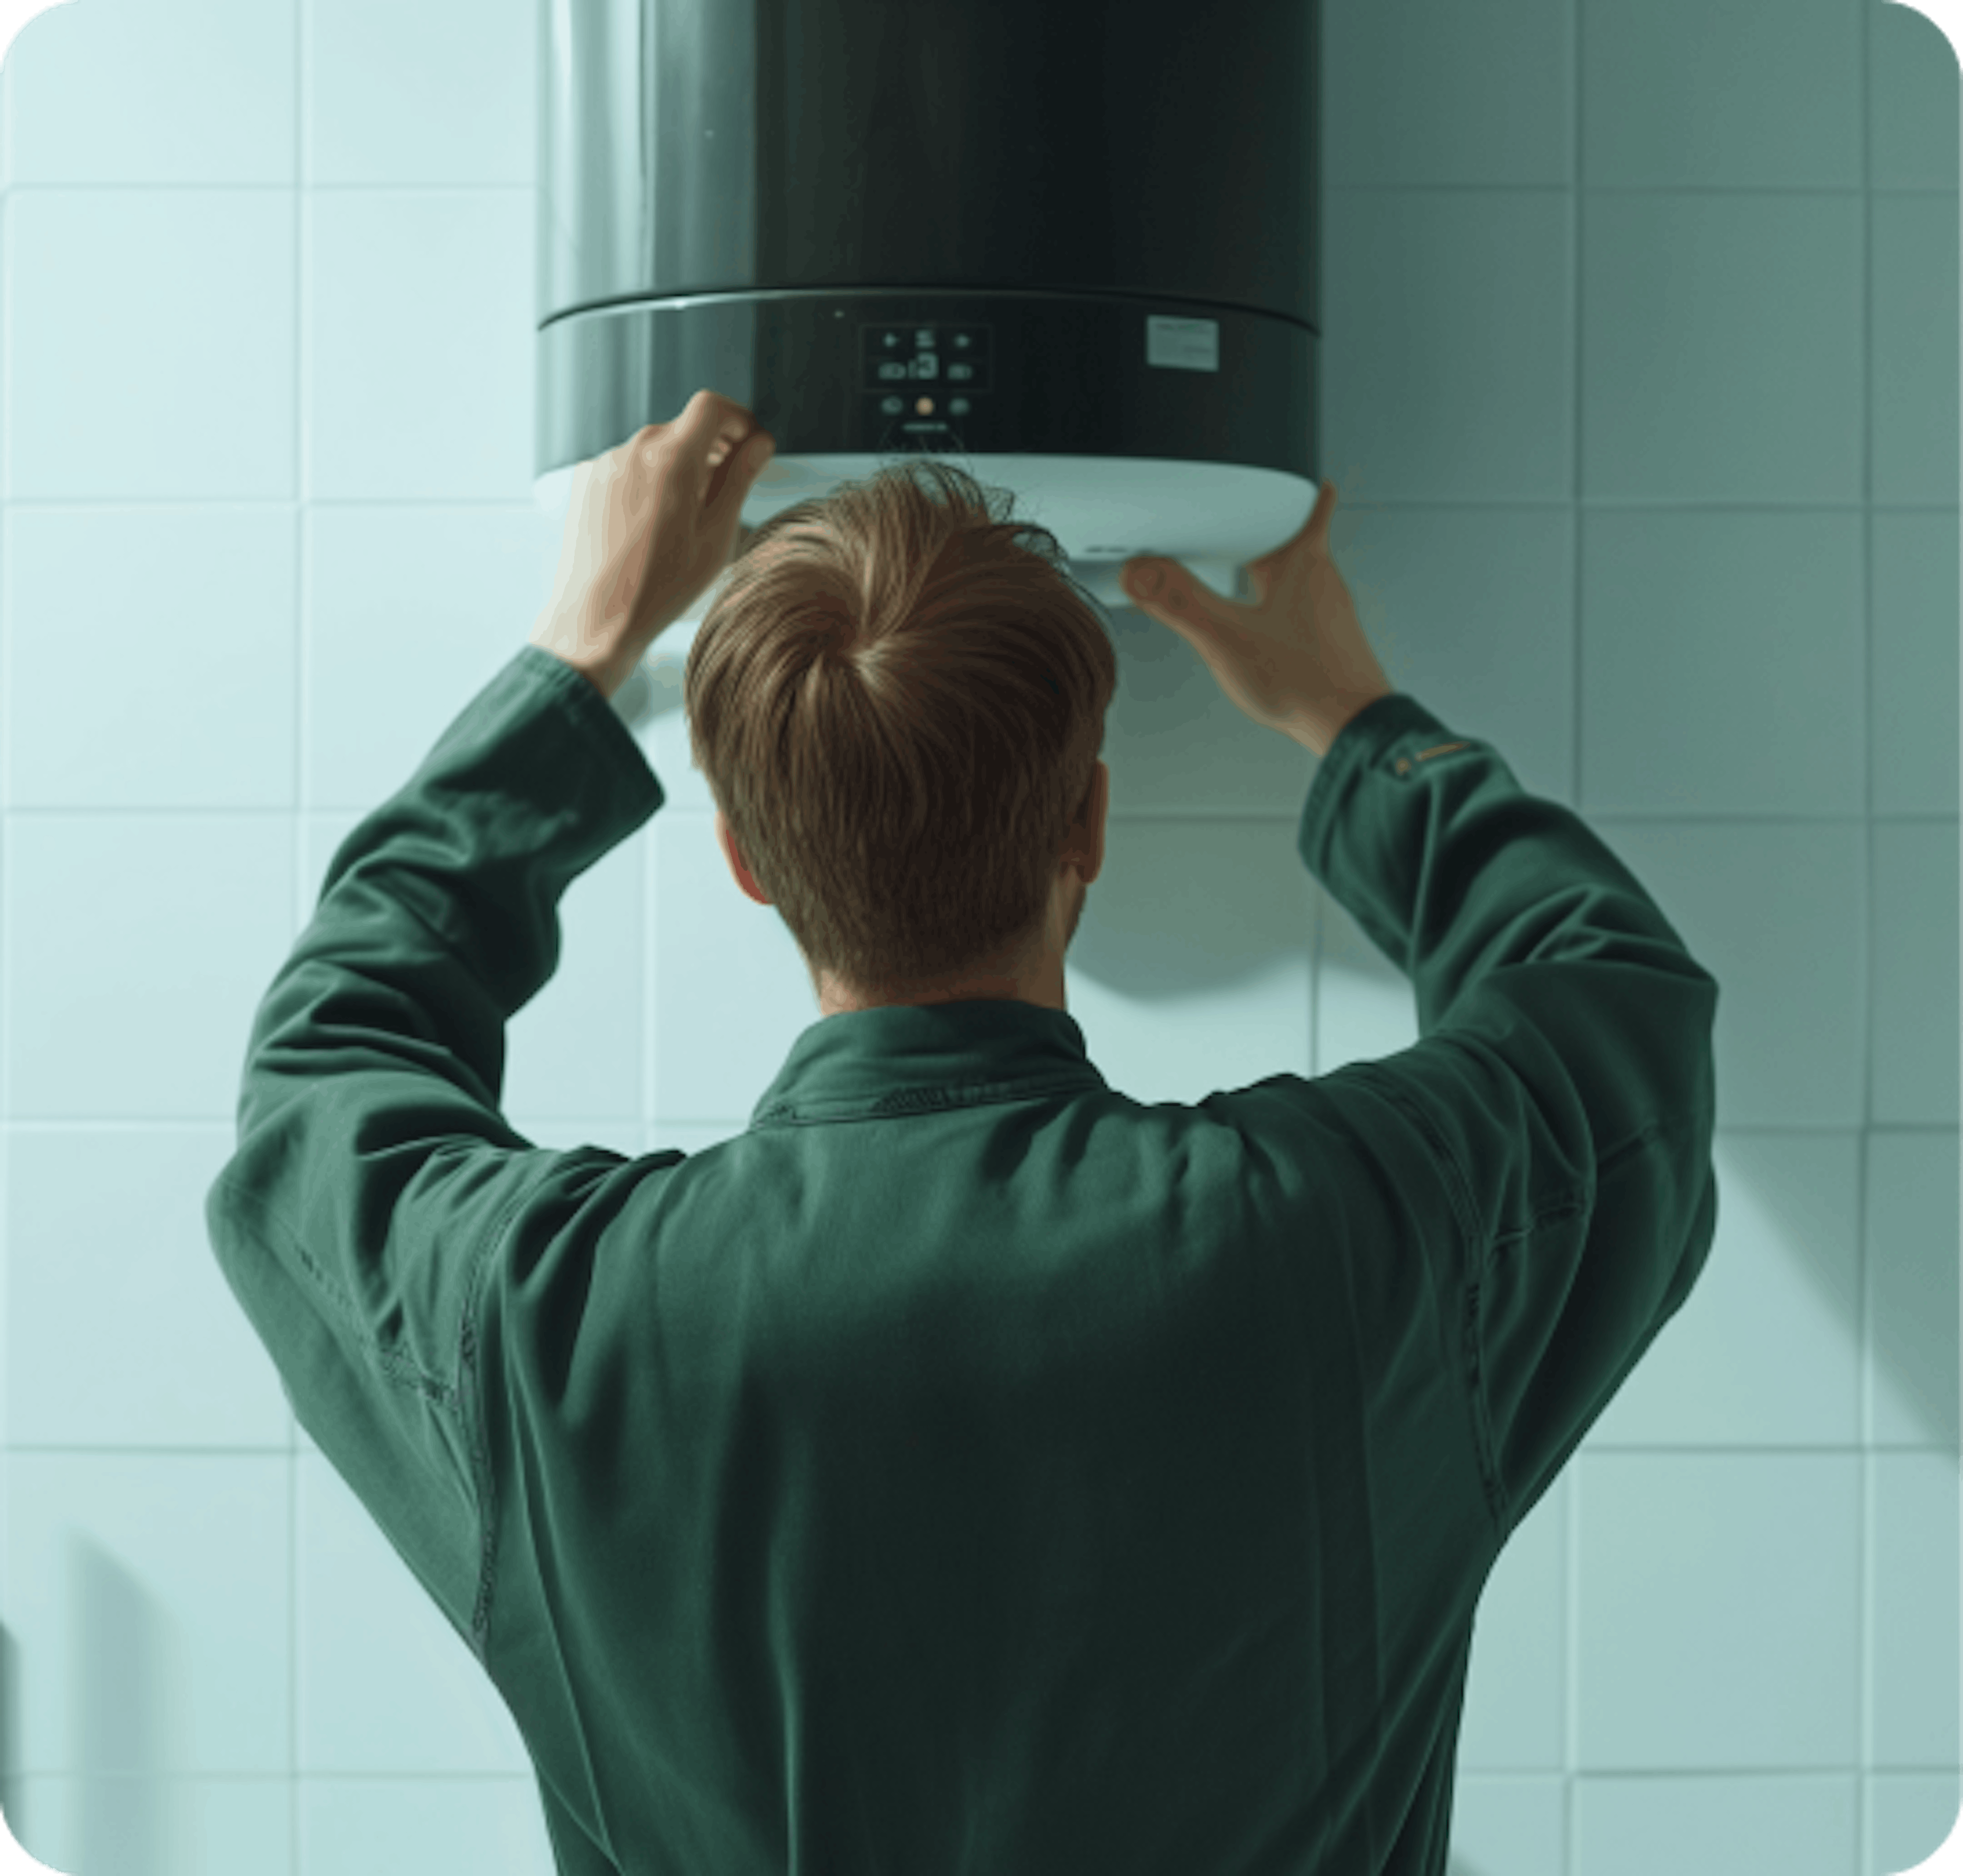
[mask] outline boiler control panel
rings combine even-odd
[[[893,322],[860,325],[861,397],[878,449],[943,447],[937,440],[953,432],[972,448],[976,441],[976,422],[987,409],[993,389],[993,327],[987,323]]]

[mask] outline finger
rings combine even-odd
[[[725,503],[733,502],[739,509],[768,460],[774,453],[774,439],[760,427],[752,430],[732,456],[719,483],[713,486],[709,498],[711,507],[719,508]]]
[[[678,434],[685,445],[705,454],[719,445],[725,452],[739,445],[755,425],[749,412],[734,401],[705,388],[696,392],[671,428]]]

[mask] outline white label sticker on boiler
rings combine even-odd
[[[1149,367],[1213,372],[1218,371],[1218,323],[1214,320],[1148,316],[1147,361]]]

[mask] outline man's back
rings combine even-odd
[[[1641,888],[1574,814],[1524,793],[1497,755],[1395,695],[1361,713],[1329,751],[1302,815],[1301,857],[1414,984],[1422,1041],[1385,1060],[1151,1106],[1109,1088],[1068,1014],[1016,1001],[879,1007],[807,1028],[741,1136],[698,1155],[512,1154],[485,1165],[482,1189],[427,1211],[380,1155],[334,1161],[362,1190],[303,1191],[299,1127],[268,1118],[224,1175],[244,1210],[212,1219],[221,1259],[287,1374],[296,1411],[481,1657],[524,1735],[567,1876],[648,1872],[1298,1872],[1443,1876],[1471,1622],[1491,1563],[1702,1272],[1715,1227],[1711,1031],[1718,992]],[[371,1349],[410,1319],[455,1324],[453,1386],[360,1385],[318,1356],[319,1269],[376,1313],[333,1326]],[[544,758],[507,772],[497,812],[462,832],[433,800],[430,820],[514,906],[536,905],[525,816],[555,811]],[[246,1221],[296,1217],[367,1221],[283,1267],[252,1252]],[[541,976],[540,920],[514,915],[500,926],[513,987]],[[549,713],[557,681],[520,662],[500,707]],[[621,819],[659,805],[651,773],[620,793]],[[389,1217],[388,1284],[357,1262]],[[378,1116],[333,1108],[310,1125],[375,1130]],[[420,1496],[397,1487],[406,1454],[429,1470]]]

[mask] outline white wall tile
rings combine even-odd
[[[235,1144],[229,1127],[162,1130],[139,1124],[94,1128],[34,1127],[12,1134],[5,1198],[7,1297],[5,1384],[8,1439],[30,1447],[288,1448],[293,1420],[276,1368],[238,1304],[210,1248],[203,1219],[204,1195]]]
[[[536,1784],[531,1778],[418,1778],[412,1781],[308,1777],[301,1781],[299,1799],[301,1865],[306,1876],[449,1876],[453,1871],[476,1876],[553,1876],[556,1871]]]
[[[1856,1866],[1858,1781],[1852,1776],[1792,1775],[1691,1778],[1582,1777],[1574,1791],[1574,1876],[1736,1876],[1744,1871],[1779,1871],[1781,1876],[1843,1876]]]
[[[316,0],[305,8],[309,118],[308,176],[315,186],[450,184],[533,186],[536,160],[538,42],[544,15],[535,0]]]
[[[1958,696],[1963,691],[1963,604],[1959,604],[1958,515],[1953,507],[1948,511],[1876,512],[1872,528],[1872,810],[1877,815],[1957,814],[1959,799]]]
[[[1827,0],[1735,0],[1715,8],[1706,0],[1653,0],[1636,9],[1605,0],[1583,0],[1580,7],[1583,172],[1590,186],[1624,188],[1847,188],[1860,182],[1862,10]]]
[[[1931,188],[1950,193],[1953,202],[1960,175],[1955,30],[1939,24],[1933,11],[1905,3],[1868,5],[1870,180],[1875,189]]]
[[[46,1776],[21,1780],[20,1810],[0,1823],[0,1834],[9,1829],[25,1852],[55,1872],[143,1871],[144,1876],[298,1876],[293,1851],[294,1795],[291,1781],[281,1777],[131,1778]],[[3,1836],[0,1835],[0,1865],[16,1876]]]
[[[1399,501],[1545,501],[1567,499],[1574,478],[1574,256],[1569,207],[1560,191],[1331,189],[1325,191],[1321,451],[1340,490],[1348,463],[1360,461],[1378,490],[1395,489]]]
[[[305,361],[308,491],[312,499],[530,501],[533,473],[533,193],[511,189],[325,190],[306,195],[302,223],[307,245],[308,338]]]
[[[1565,1805],[1561,1780],[1553,1777],[1473,1775],[1462,1775],[1455,1788],[1452,1827],[1452,1852],[1448,1876],[1565,1876]]]
[[[1867,1141],[1864,1219],[1869,1438],[1877,1445],[1958,1445],[1958,1148],[1955,1130],[1876,1130]]]
[[[53,7],[32,20],[5,56],[5,183],[8,187],[101,184],[292,185],[295,182],[297,0],[86,0]]]
[[[1855,1446],[1860,1438],[1859,1138],[1852,1130],[1833,1134],[1721,1132],[1713,1152],[1719,1183],[1718,1234],[1705,1275],[1588,1435],[1589,1448]]]
[[[1865,1778],[1867,1833],[1862,1847],[1862,1876],[1894,1876],[1929,1864],[1927,1876],[1938,1876],[1963,1846],[1958,1812],[1959,1778],[1954,1769],[1939,1773],[1912,1774],[1872,1773]],[[1933,1861],[1940,1851],[1945,1854],[1942,1861]]]
[[[1625,818],[1603,815],[1596,829],[1650,893],[1697,960],[1717,978],[1721,990],[1715,1021],[1716,1083],[1720,1124],[1740,1127],[1857,1127],[1866,1121],[1862,1083],[1866,1020],[1865,826],[1857,820]]]
[[[305,515],[306,636],[303,691],[308,801],[315,809],[354,809],[357,820],[402,787],[454,717],[526,645],[549,595],[559,547],[557,531],[534,505],[362,502],[310,507]]]
[[[29,816],[15,820],[8,852],[7,896],[0,935],[8,960],[4,1012],[6,1112],[18,1120],[220,1120],[233,1115],[252,1018],[300,928],[292,915],[293,837],[290,824],[269,816],[97,815]]]
[[[1581,529],[1582,800],[1591,811],[1676,814],[1707,819],[1727,816],[1856,816],[1862,812],[1867,742],[1857,702],[1864,691],[1862,518],[1852,508],[1838,511],[1613,510],[1587,513]]]
[[[1603,502],[1854,505],[1863,499],[1862,200],[1856,193],[1713,189],[1589,192],[1583,197],[1580,297],[1581,490],[1587,500]]]
[[[1529,792],[1572,806],[1577,803],[1577,642],[1574,620],[1577,545],[1577,518],[1564,506],[1512,506],[1475,502],[1434,507],[1401,501],[1375,505],[1370,477],[1338,476],[1339,499],[1331,532],[1334,552],[1364,628],[1391,685],[1421,702],[1455,734],[1487,742]],[[1165,729],[1167,743],[1186,730],[1183,716]],[[1305,785],[1291,803],[1298,818]]]
[[[290,193],[248,188],[14,190],[0,204],[5,246],[5,495],[8,500],[287,501],[295,497],[296,208]]]
[[[1874,1762],[1902,1770],[1953,1767],[1959,1758],[1959,1715],[1954,1676],[1929,1672],[1931,1660],[1953,1664],[1959,1656],[1959,1480],[1954,1449],[1875,1453],[1870,1460],[1872,1518],[1866,1591],[1873,1644],[1869,1662],[1870,1731],[1866,1748]]]
[[[284,1775],[292,1768],[290,1627],[293,1588],[289,1456],[217,1452],[147,1456],[15,1452],[7,1455],[4,1608],[18,1651],[18,1736],[9,1743],[18,1772],[171,1778],[195,1774]]]
[[[1570,1476],[1577,1520],[1577,1766],[1585,1772],[1747,1771],[1854,1764],[1859,1747],[1860,1461],[1856,1454],[1583,1453]],[[1675,1867],[1662,1858],[1644,1868]]]
[[[1872,208],[1872,499],[1888,503],[1937,503],[1953,511],[1959,490],[1956,419],[1958,396],[1958,197],[1954,187],[1948,192],[1875,196]]]
[[[1957,1126],[1958,1121],[1958,1038],[1963,1036],[1963,1010],[1959,1010],[1958,819],[1954,816],[1918,822],[1882,821],[1873,829],[1875,885],[1872,959],[1872,1118],[1878,1125]]]
[[[1572,174],[1575,65],[1574,8],[1564,0],[1525,0],[1522,5],[1476,11],[1446,0],[1410,0],[1398,10],[1370,5],[1331,5],[1323,9],[1321,96],[1328,181],[1334,186],[1423,187],[1446,176],[1482,185],[1560,185]]]
[[[296,521],[286,506],[203,505],[11,508],[0,561],[8,631],[0,711],[7,805],[13,809],[290,809],[295,805]]]

